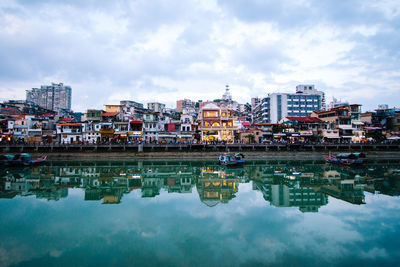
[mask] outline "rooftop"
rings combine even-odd
[[[290,121],[307,122],[324,122],[318,118],[314,117],[286,117],[286,119],[288,119]]]

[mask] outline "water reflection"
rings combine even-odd
[[[142,198],[153,198],[158,196],[161,191],[183,194],[197,191],[200,201],[209,207],[213,207],[221,203],[226,204],[235,197],[239,190],[240,184],[247,183],[252,183],[253,190],[261,192],[265,200],[275,207],[297,207],[302,212],[317,212],[322,206],[327,205],[329,196],[357,205],[365,204],[364,191],[395,196],[399,195],[400,187],[400,165],[395,161],[376,161],[357,169],[327,165],[319,161],[254,161],[239,169],[220,166],[212,162],[179,161],[161,162],[140,161],[112,162],[94,161],[96,162],[51,162],[46,166],[33,168],[17,169],[10,168],[1,170],[0,198],[13,198],[18,195],[23,196],[34,196],[39,199],[44,199],[55,201],[68,197],[68,188],[81,188],[84,192],[84,201],[100,201],[104,204],[117,204],[121,202],[124,196],[135,190],[140,190]]]

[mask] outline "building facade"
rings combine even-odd
[[[57,111],[61,109],[66,110],[71,110],[71,92],[72,90],[70,86],[65,85],[62,83],[56,84],[58,83],[53,83],[50,85],[43,85],[39,88],[34,88],[26,91],[26,100],[31,101],[35,104],[39,106],[50,110]]]
[[[315,89],[314,85],[298,85],[296,88],[296,93],[291,94],[289,93],[273,93],[262,99],[260,103],[254,108],[259,113],[254,115],[256,119],[255,123],[276,123],[287,116],[306,117],[310,115],[313,111],[322,109],[324,102],[324,93]]]
[[[123,120],[126,121],[133,119],[142,119],[143,117],[143,113],[147,111],[144,107],[143,104],[135,101],[127,100],[123,100],[121,101],[120,102],[121,110],[123,113]]]
[[[234,142],[235,138],[235,133],[237,132],[238,128],[234,126],[233,110],[227,108],[218,106],[213,103],[209,103],[202,107],[200,114],[200,121],[199,129],[201,133],[201,141],[217,141]]]
[[[155,102],[150,102],[152,103],[147,103],[147,108],[152,111],[157,113],[161,113],[165,111],[164,110],[166,106],[166,105],[161,103]]]
[[[176,109],[178,112],[182,112],[184,110],[182,109],[194,110],[196,105],[196,103],[188,99],[184,99],[182,100],[178,100],[176,103]]]

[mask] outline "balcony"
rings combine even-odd
[[[89,121],[101,121],[101,117],[87,117],[86,120]]]
[[[15,124],[14,127],[14,129],[27,129],[28,127],[28,125],[21,125]]]
[[[63,130],[58,130],[59,133],[64,134],[71,133],[76,134],[80,134],[82,133],[80,129],[61,129]]]

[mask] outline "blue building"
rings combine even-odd
[[[256,123],[276,123],[288,116],[305,117],[311,115],[312,111],[325,109],[325,100],[324,93],[315,89],[314,85],[298,85],[296,88],[296,93],[273,93],[262,99],[260,104],[255,108],[257,115],[255,113]]]

